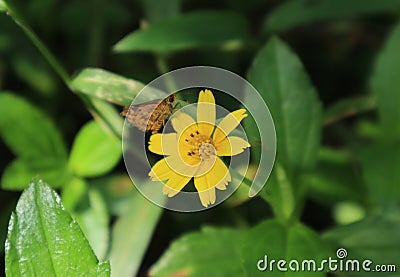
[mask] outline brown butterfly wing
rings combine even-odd
[[[150,118],[146,131],[152,131],[152,134],[158,133],[164,126],[168,118],[170,117],[173,112],[175,104],[176,96],[174,95],[170,95],[170,96],[163,100],[157,107],[154,111]]]
[[[164,126],[167,118],[172,114],[176,97],[175,95],[171,95],[165,99],[160,102],[160,100],[154,100],[146,103],[125,107],[121,114],[122,116],[126,116],[129,123],[144,132],[152,131],[153,134],[158,133],[160,129]],[[150,111],[152,113],[150,116]]]
[[[121,113],[122,116],[126,116],[127,121],[133,126],[137,127],[140,131],[146,132],[147,130],[147,122],[151,117],[150,113],[156,108],[160,101],[159,100],[155,100],[150,102],[136,105],[132,105],[124,108],[124,109]]]

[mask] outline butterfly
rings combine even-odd
[[[171,116],[175,108],[177,99],[175,94],[173,94],[160,101],[159,99],[144,103],[125,107],[121,113],[121,115],[126,117],[126,119],[131,125],[136,127],[143,132],[147,132],[151,131],[153,135],[154,134],[159,132],[163,128],[166,123],[167,119]],[[151,111],[153,113],[150,115]]]

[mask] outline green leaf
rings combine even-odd
[[[66,210],[71,212],[75,210],[77,206],[82,200],[82,198],[86,195],[88,187],[88,185],[84,179],[76,177],[73,177],[63,186],[61,198],[64,206]]]
[[[256,57],[248,74],[248,79],[259,92],[262,96],[271,112],[275,125],[277,136],[277,160],[282,163],[289,176],[297,169],[306,169],[312,167],[315,162],[318,148],[320,143],[321,121],[321,107],[317,94],[298,57],[291,51],[287,45],[278,38],[274,37],[261,50]]]
[[[35,107],[25,100],[18,96],[13,94],[2,92],[0,95],[0,108],[2,115],[0,118],[0,135],[9,148],[20,158],[29,159],[45,159],[62,163],[66,162],[67,151],[61,135],[59,131],[54,124],[42,111]]]
[[[151,276],[207,276],[243,276],[243,269],[241,263],[240,243],[244,232],[236,229],[222,228],[217,228],[205,227],[202,231],[184,235],[184,236],[174,242],[158,261],[152,267],[150,271]]]
[[[157,22],[144,29],[141,29],[129,34],[115,45],[114,50],[118,52],[147,51],[159,53],[166,53],[196,48],[215,47],[223,47],[231,49],[237,48],[249,40],[248,24],[245,18],[238,14],[230,12],[202,11],[183,14]]]
[[[329,252],[327,247],[319,236],[319,235],[307,227],[299,223],[292,226],[286,227],[274,220],[268,220],[251,229],[244,237],[243,240],[242,256],[243,260],[243,268],[246,274],[242,274],[242,276],[262,276],[266,275],[271,276],[325,276],[325,273],[320,271],[318,272],[306,271],[293,272],[289,269],[288,264],[291,260],[295,260],[299,261],[301,270],[301,261],[312,259],[316,261],[316,268],[318,268],[322,260],[327,258]],[[275,263],[273,268],[269,268],[269,262],[273,259],[278,260],[282,259],[287,262],[286,266],[289,271],[279,271]],[[265,255],[267,255],[267,262],[268,266],[265,271],[260,271],[257,267],[258,262],[265,259]],[[259,267],[264,267],[266,263],[262,262]]]
[[[300,178],[301,182],[307,186],[307,192],[310,197],[322,205],[331,205],[343,201],[352,201],[362,203],[365,201],[366,192],[361,180],[357,173],[357,166],[355,159],[348,151],[340,149],[321,148],[318,155],[318,161],[315,169],[311,172],[303,174]]]
[[[8,93],[0,93],[0,108],[2,112],[0,119],[0,135],[4,141],[14,153],[18,156],[16,160],[9,164],[2,176],[1,185],[3,189],[18,190],[26,188],[28,183],[35,177],[40,177],[58,187],[63,184],[68,178],[68,172],[66,171],[67,155],[67,150],[62,138],[61,134],[52,121],[40,110],[18,96]]]
[[[333,105],[327,108],[324,114],[324,124],[327,125],[333,123],[342,119],[348,117],[360,114],[366,112],[370,111],[376,108],[376,99],[369,97],[358,97],[356,98],[352,98],[340,100]]]
[[[143,89],[144,85],[140,82],[130,79],[121,76],[104,70],[99,68],[88,68],[81,70],[73,80],[71,84],[73,90],[99,99],[125,106],[130,104],[136,95]]]
[[[26,189],[28,185],[32,178],[39,178],[44,180],[47,182],[52,183],[53,188],[57,188],[63,185],[70,178],[70,174],[67,172],[66,168],[67,164],[59,164],[59,161],[54,160],[50,159],[40,159],[32,160],[20,159],[16,159],[9,164],[4,171],[1,180],[1,188],[9,190],[21,190]]]
[[[267,220],[249,230],[242,230],[226,228],[205,228],[200,232],[187,234],[175,241],[151,269],[150,276],[256,276],[260,275],[277,276],[324,276],[324,272],[279,272],[276,268],[271,272],[262,272],[257,269],[257,262],[266,255],[271,259],[285,259],[289,262],[292,258],[300,261],[304,259],[314,259],[318,262],[328,256],[328,248],[317,234],[300,223],[287,227],[274,220]]]
[[[367,187],[367,195],[369,196],[369,200],[375,205],[375,208],[382,209],[389,208],[392,206],[400,204],[400,155],[400,144],[393,145],[387,144],[377,144],[369,145],[363,148],[359,155],[359,158],[361,162],[363,179]]]
[[[137,191],[134,191],[129,198],[129,201],[114,226],[112,232],[112,242],[110,258],[113,270],[112,275],[117,277],[120,276],[136,276],[142,260],[152,237],[153,232],[163,211],[164,210],[151,202]],[[153,189],[151,184],[148,184],[148,189]]]
[[[89,177],[98,176],[106,173],[112,169],[120,160],[122,155],[121,144],[120,140],[116,139],[105,132],[96,121],[92,121],[83,126],[77,135],[73,144],[69,161],[69,167],[77,176],[84,177]]]
[[[371,87],[377,98],[378,110],[386,138],[394,139],[400,139],[400,79],[397,74],[400,70],[400,54],[399,50],[400,46],[400,24],[398,24],[390,36],[385,46],[381,51],[379,55],[371,82]]]
[[[108,131],[112,134],[119,140],[121,140],[122,136],[123,129],[124,119],[116,109],[113,105],[107,102],[92,97],[90,98],[91,104],[91,108],[90,106],[91,113],[94,118],[104,129],[104,130]]]
[[[73,214],[82,229],[88,240],[96,256],[100,258],[104,258],[108,249],[109,243],[109,218],[107,208],[101,195],[98,190],[91,188],[88,191],[88,207],[81,209],[76,210]]]
[[[110,272],[109,262],[99,263],[88,242],[77,224],[64,209],[58,196],[51,188],[40,180],[36,180],[30,184],[29,188],[21,195],[17,205],[16,211],[10,219],[9,228],[6,244],[6,276],[109,276]]]
[[[4,1],[2,0],[0,0],[0,12],[2,12],[6,11],[7,7]]]
[[[367,218],[359,222],[333,229],[324,234],[325,239],[334,243],[339,247],[342,247],[346,249],[348,254],[348,259],[357,259],[361,261],[368,259],[370,259],[373,263],[370,268],[377,264],[383,264],[387,265],[392,264],[396,265],[396,269],[400,268],[400,262],[398,258],[400,255],[400,226],[399,214],[387,214],[383,217],[377,216]],[[373,276],[388,276],[388,273],[382,273],[374,272]],[[359,272],[358,276],[366,276],[365,272]]]
[[[276,162],[274,170],[270,176],[268,181],[268,185],[261,191],[261,195],[266,199],[271,206],[274,212],[275,216],[279,219],[283,221],[290,220],[295,214],[296,204],[297,200],[295,196],[295,192],[293,188],[293,183],[289,179],[283,167],[278,163]]]
[[[382,0],[378,1],[374,0],[293,0],[291,1],[287,1],[272,11],[267,17],[262,28],[266,31],[271,32],[284,31],[294,27],[297,27],[302,25],[325,20],[329,20],[337,18],[363,14],[375,14],[385,12],[395,13],[400,11],[400,4],[398,0]]]
[[[8,200],[7,198],[11,196],[3,193],[5,192],[2,192],[3,195],[0,196],[0,199],[1,203],[6,203],[8,204],[2,205],[2,209],[0,215],[0,241],[2,242],[0,245],[0,255],[2,255],[3,257],[4,251],[4,243],[6,239],[8,223],[13,209],[14,209],[15,205],[15,202],[14,204],[12,200],[11,203],[6,200]]]
[[[333,216],[336,222],[340,225],[344,225],[356,222],[364,218],[366,214],[366,212],[364,208],[358,204],[354,202],[348,202],[345,201],[338,203],[334,206],[333,211]]]

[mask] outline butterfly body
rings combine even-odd
[[[164,126],[167,120],[172,114],[174,110],[175,106],[176,99],[176,95],[173,94],[162,100],[154,100],[146,103],[125,107],[121,114],[122,116],[126,116],[126,120],[133,126],[144,132],[148,132],[150,131],[154,134],[159,132]]]

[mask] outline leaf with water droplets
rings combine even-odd
[[[7,276],[110,276],[110,267],[108,262],[100,263],[96,257],[83,233],[78,225],[65,210],[58,195],[46,184],[40,180],[35,180],[30,184],[29,188],[24,191],[19,200],[16,209],[10,220],[5,248],[6,256],[6,272]]]

